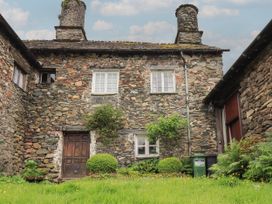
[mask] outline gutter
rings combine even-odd
[[[192,152],[191,145],[191,130],[190,119],[190,115],[189,98],[189,93],[188,76],[188,67],[186,61],[184,57],[183,52],[180,52],[181,56],[182,61],[183,59],[184,68],[185,86],[186,103],[186,112],[188,125],[187,126],[187,130],[188,146],[188,156],[190,156]]]

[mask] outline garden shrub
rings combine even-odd
[[[181,162],[178,158],[174,157],[169,157],[171,158],[167,158],[159,161],[158,165],[158,169],[160,173],[177,173],[181,172],[182,167],[182,163]]]
[[[118,136],[118,130],[122,129],[124,124],[123,123],[123,116],[122,111],[117,108],[116,108],[111,105],[102,105],[104,106],[97,107],[93,113],[87,115],[86,118],[86,125],[89,130],[91,130],[96,131],[102,140],[102,142],[108,142],[113,138],[117,138]]]
[[[181,173],[188,175],[192,175],[193,173],[193,163],[191,158],[189,157],[185,157],[187,158],[182,158],[181,161],[182,164],[181,169]]]
[[[137,171],[132,170],[134,169],[129,168],[121,167],[123,168],[119,168],[117,171],[117,173],[123,176],[136,176],[136,177],[140,176],[140,173]]]
[[[158,173],[158,167],[159,159],[149,159],[141,161],[140,161],[133,164],[130,168],[134,171],[138,171],[140,173]]]
[[[252,158],[255,158],[249,162],[249,165],[248,170],[245,175],[246,178],[251,180],[254,181],[268,182],[272,182],[272,134],[270,133],[266,135],[268,136],[267,141],[258,145],[256,150],[253,154]]]
[[[187,127],[187,120],[179,115],[180,114],[175,114],[165,117],[160,117],[157,121],[147,124],[146,128],[147,132],[147,137],[148,137],[150,141],[156,141],[159,139],[170,140],[174,140],[180,137],[181,131],[183,129],[186,127]]]
[[[117,169],[118,165],[118,161],[112,155],[108,154],[99,154],[92,156],[87,162],[87,169],[92,173],[115,173]]]
[[[38,168],[37,162],[33,160],[29,160],[25,161],[25,168],[22,173],[22,177],[27,181],[32,182],[39,182],[43,180],[44,178],[44,172],[43,172],[40,170]]]
[[[213,172],[213,177],[218,177],[231,176],[235,177],[242,178],[247,169],[249,161],[250,161],[250,155],[241,153],[241,148],[239,143],[235,141],[233,141],[233,143],[226,149],[225,153],[219,155],[218,158],[218,163],[214,165],[210,168]]]

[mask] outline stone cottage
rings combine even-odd
[[[6,120],[1,122],[1,151],[4,147],[7,155],[1,160],[5,164],[3,170],[8,173],[19,172],[23,167],[23,160],[32,159],[37,161],[40,167],[48,172],[47,177],[52,179],[80,177],[86,175],[85,161],[92,155],[101,152],[112,153],[123,166],[140,159],[158,157],[176,156],[181,157],[185,155],[201,152],[207,154],[217,154],[217,140],[214,114],[203,105],[203,99],[222,77],[222,54],[225,50],[202,44],[201,39],[203,32],[199,31],[197,18],[198,10],[193,4],[181,5],[176,11],[178,25],[177,37],[173,44],[146,43],[138,42],[116,42],[88,41],[84,29],[84,24],[86,5],[76,0],[72,0],[62,8],[60,18],[60,25],[56,27],[56,39],[49,41],[28,41],[24,42],[28,49],[23,44],[11,29],[15,39],[1,36],[1,80],[1,116]],[[99,141],[99,136],[85,128],[83,116],[102,104],[111,104],[122,109],[126,119],[125,128],[119,132],[119,137],[106,145]],[[177,113],[189,119],[190,125],[185,135],[181,136],[179,140],[174,143],[165,144],[161,142],[150,143],[145,136],[145,125],[162,115],[167,115]],[[13,47],[20,53],[27,53],[21,57],[27,63],[17,66],[21,60],[14,57],[9,50]],[[16,80],[17,72],[24,77],[19,79],[19,86]],[[20,45],[20,50],[15,45],[15,41]],[[3,76],[2,68],[7,70]],[[17,161],[9,162],[12,158]],[[5,27],[10,28],[6,23]]]
[[[254,137],[263,135],[267,132],[272,132],[272,20],[269,23],[243,53],[215,87],[204,100],[205,104],[209,104],[214,107],[216,114],[217,135],[219,152],[223,151],[225,145],[229,144],[230,141],[234,139],[239,140],[243,137],[253,136]]]

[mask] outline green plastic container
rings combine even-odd
[[[195,154],[193,157],[193,167],[194,177],[205,177],[206,175],[206,159],[204,154]]]

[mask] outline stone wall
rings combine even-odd
[[[254,134],[262,134],[268,131],[272,131],[272,85],[271,81],[272,77],[272,66],[271,68],[272,60],[272,43],[270,43],[261,53],[249,66],[247,69],[248,70],[242,80],[240,84],[240,101],[242,122],[243,134],[247,136]]]
[[[106,146],[101,143],[98,138],[92,136],[91,153],[107,152],[115,155],[121,164],[128,164],[136,160],[134,149],[134,137],[140,131],[144,131],[145,125],[162,115],[178,112],[182,115],[186,116],[185,93],[183,62],[179,56],[171,55],[131,55],[97,54],[46,54],[36,53],[38,60],[42,62],[45,67],[55,67],[57,71],[57,81],[52,85],[32,84],[31,96],[32,97],[28,120],[30,131],[26,139],[26,158],[31,158],[39,161],[41,167],[48,171],[50,177],[55,178],[60,177],[60,162],[55,157],[63,152],[59,143],[61,132],[74,127],[84,127],[83,116],[88,113],[100,104],[110,103],[119,107],[123,110],[126,119],[125,128],[120,133],[120,137]],[[204,54],[200,55],[186,56],[190,69],[189,77],[192,118],[193,148],[194,152],[216,153],[216,144],[214,118],[202,106],[202,99],[212,88],[222,75],[222,66],[221,55]],[[120,71],[119,93],[114,95],[91,95],[92,70],[100,70],[115,69]],[[177,94],[150,94],[150,73],[152,69],[170,69],[175,71],[176,78]],[[185,133],[175,145],[161,144],[161,157],[173,155],[180,156],[187,154],[187,136]]]
[[[15,49],[5,37],[0,32],[0,100],[0,152],[1,150],[0,159],[0,173],[2,170],[5,174],[10,175],[14,174],[18,172],[22,169],[23,165],[24,157],[24,140],[27,115],[26,107],[29,105],[28,100],[28,93],[20,88],[12,81],[13,77],[14,63],[15,62],[20,65],[20,67],[27,69],[31,67],[29,65],[21,55],[19,51]]]
[[[194,5],[186,4],[185,5],[181,5],[176,11],[178,30],[176,41],[176,43],[192,43],[197,44],[201,43],[201,39],[203,32],[199,31],[198,26],[198,21],[197,17],[198,13],[198,9]]]

